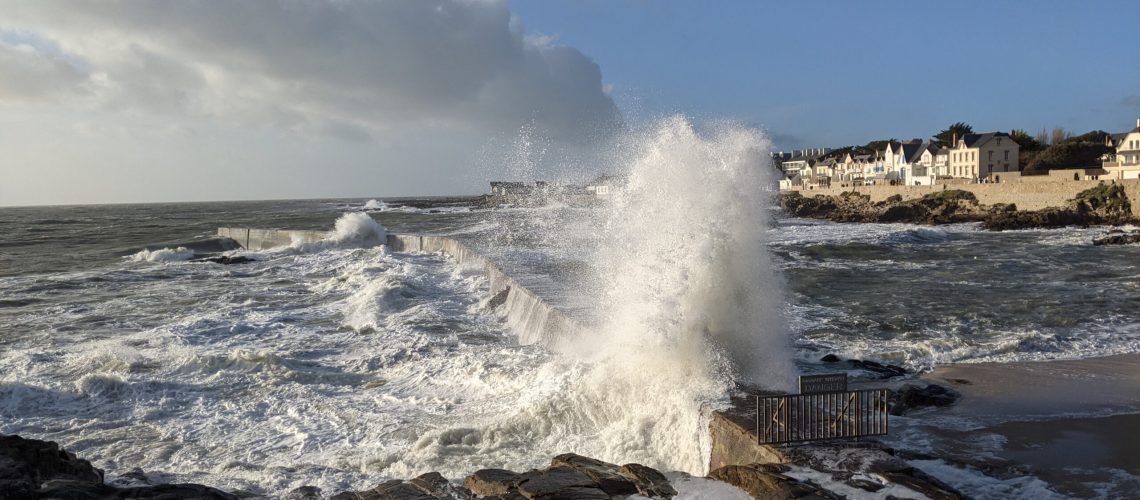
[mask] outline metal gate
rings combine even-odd
[[[778,396],[757,396],[757,411],[756,432],[759,444],[776,444],[881,435],[888,434],[888,407],[889,391],[885,389],[866,390],[812,394],[802,394]]]

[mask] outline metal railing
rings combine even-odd
[[[803,394],[776,396],[757,396],[757,409],[756,432],[759,444],[779,444],[843,438],[853,438],[888,434],[888,411],[889,391],[885,389],[866,390],[812,394]]]

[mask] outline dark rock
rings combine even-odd
[[[552,467],[545,470],[537,472],[518,485],[518,492],[528,498],[547,498],[562,490],[573,488],[594,488],[604,495],[598,487],[597,483],[587,475],[572,468],[566,467]]]
[[[902,415],[914,408],[934,406],[943,407],[952,405],[961,398],[961,394],[951,389],[935,384],[930,384],[923,386],[912,384],[906,384],[893,393],[890,404],[890,414],[895,415]]]
[[[61,449],[57,443],[23,438],[19,436],[8,436],[0,435],[0,490],[13,498],[33,498],[40,485],[51,480],[66,480],[91,485],[103,485],[103,472],[93,466],[86,460],[79,459],[73,454]]]
[[[1140,243],[1140,231],[1128,233],[1119,232],[1111,233],[1105,236],[1093,239],[1093,244],[1098,246],[1105,245],[1120,245]]]
[[[670,484],[667,478],[657,470],[640,464],[631,463],[623,465],[619,469],[619,473],[632,481],[641,495],[650,497],[671,498],[678,493]]]
[[[622,475],[618,466],[598,460],[571,453],[555,456],[551,463],[551,467],[568,467],[584,474],[594,481],[604,492],[610,495],[630,495],[638,492],[637,486],[628,478]]]
[[[186,499],[205,500],[236,500],[237,496],[206,486],[195,484],[165,484],[126,488],[117,488],[103,484],[94,484],[82,481],[55,479],[44,483],[36,493],[36,498],[59,500],[97,500],[118,498],[129,499],[174,500]]]
[[[859,478],[852,478],[845,481],[845,484],[855,488],[870,492],[876,492],[882,489],[884,485],[870,480]]]
[[[496,308],[501,305],[505,303],[509,295],[510,291],[510,287],[508,286],[494,295],[488,302],[488,307],[492,309]]]
[[[320,488],[312,486],[303,486],[295,489],[286,494],[283,500],[323,500],[322,490]]]
[[[527,479],[525,475],[502,469],[483,469],[476,472],[466,478],[463,485],[474,494],[481,497],[505,494],[518,489],[518,484]]]
[[[924,495],[932,500],[959,500],[965,497],[952,487],[899,459],[875,462],[871,464],[870,471],[879,475],[890,482],[901,485]]]
[[[833,363],[841,361],[839,357],[834,354],[829,354],[824,356],[819,360],[822,362],[829,363]]]
[[[242,264],[251,262],[255,262],[258,260],[245,256],[223,256],[219,257],[213,257],[201,259],[201,260],[224,265]]]
[[[871,372],[879,375],[879,378],[883,379],[906,375],[910,373],[905,368],[894,365],[889,365],[867,360],[853,360],[846,360],[850,367]]]
[[[785,475],[777,468],[770,467],[769,464],[753,464],[751,465],[731,465],[719,468],[711,472],[709,477],[735,486],[743,490],[755,499],[770,499],[774,500],[793,499],[815,499],[838,500],[844,497],[828,491],[814,484],[800,481]]]
[[[609,500],[613,497],[596,487],[580,486],[573,486],[559,489],[548,494],[534,495],[528,495],[523,491],[523,498],[539,500]]]

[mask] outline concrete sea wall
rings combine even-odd
[[[584,327],[504,272],[498,265],[459,241],[447,237],[388,234],[387,245],[391,251],[440,253],[452,257],[460,266],[480,268],[489,283],[491,303],[510,328],[517,334],[520,344],[539,344],[557,351]],[[761,463],[782,463],[788,460],[776,448],[759,444],[746,418],[740,417],[738,410],[722,411],[709,410],[710,470],[726,465]],[[246,249],[257,250],[290,245],[294,243],[312,243],[329,237],[331,233],[323,231],[297,231],[225,227],[217,229],[218,236],[232,239]]]
[[[821,195],[836,196],[845,191],[854,191],[870,196],[873,202],[882,201],[891,196],[900,195],[904,199],[919,198],[927,194],[947,189],[960,189],[974,193],[980,203],[988,205],[999,203],[1013,203],[1021,210],[1038,210],[1043,208],[1064,206],[1081,191],[1095,187],[1105,181],[1093,180],[1055,180],[1027,181],[1019,180],[993,184],[937,184],[933,186],[894,186],[884,185],[806,189],[792,189],[806,196]],[[1123,185],[1131,203],[1133,215],[1140,218],[1140,180],[1118,180],[1114,182]]]
[[[457,240],[445,237],[389,234],[386,242],[392,251],[441,253],[455,259],[460,266],[480,268],[488,281],[491,295],[499,305],[495,308],[518,337],[520,344],[539,344],[556,350],[568,339],[573,338],[580,325],[507,274],[496,264]],[[328,238],[331,233],[324,231],[307,231],[222,227],[217,230],[218,236],[232,239],[244,248],[252,250],[260,250],[300,243],[312,243]]]

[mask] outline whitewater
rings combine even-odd
[[[721,400],[736,380],[770,378],[774,385],[788,386],[792,376],[786,331],[781,328],[778,283],[763,255],[763,225],[723,223],[725,210],[735,210],[730,220],[749,221],[768,217],[761,164],[768,147],[760,133],[726,126],[702,136],[685,120],[677,117],[647,131],[612,160],[633,179],[627,195],[590,219],[600,228],[599,244],[576,249],[590,265],[574,281],[581,286],[556,295],[599,294],[605,307],[579,310],[583,335],[559,347],[526,344],[487,306],[488,288],[480,269],[465,268],[441,255],[396,253],[380,245],[387,230],[362,210],[388,212],[399,230],[416,228],[405,221],[430,212],[388,208],[387,202],[325,203],[319,211],[340,212],[328,239],[264,251],[228,250],[254,261],[240,266],[220,266],[195,259],[212,245],[201,232],[197,241],[114,250],[122,255],[88,266],[56,263],[67,270],[4,276],[4,290],[24,299],[2,317],[8,329],[0,362],[0,431],[56,440],[107,470],[112,481],[137,468],[164,481],[186,481],[274,496],[304,484],[331,492],[368,486],[379,478],[408,477],[435,469],[454,479],[486,466],[527,470],[567,450],[616,462],[632,462],[701,475],[706,466],[700,406]],[[510,226],[514,213],[489,217],[477,224],[448,224],[465,210],[434,211],[435,222],[420,231],[491,231]],[[694,182],[720,182],[718,197],[694,188]],[[668,224],[649,231],[652,217],[667,217]]]
[[[605,162],[628,179],[628,189],[597,207],[546,206],[479,209],[456,200],[367,199],[0,209],[0,433],[54,440],[107,471],[109,480],[129,484],[139,468],[155,482],[194,482],[274,497],[306,484],[330,494],[436,470],[455,480],[481,468],[527,469],[547,464],[552,455],[574,452],[613,462],[639,462],[676,473],[705,474],[708,450],[701,408],[720,405],[738,381],[787,390],[796,373],[831,370],[818,361],[825,354],[895,363],[916,371],[951,362],[1081,358],[1140,351],[1140,327],[1132,310],[1140,296],[1140,271],[1125,248],[1093,248],[1086,243],[1098,229],[986,233],[969,224],[931,228],[882,224],[846,225],[784,218],[773,210],[767,139],[757,130],[725,123],[700,125],[675,116],[636,133]],[[483,272],[436,254],[394,252],[378,244],[387,232],[443,235],[462,240],[584,326],[579,337],[556,346],[520,342],[520,333],[494,309]],[[262,251],[243,251],[211,236],[219,225],[332,231],[328,239]],[[222,253],[254,260],[227,267],[197,259]],[[1094,271],[1078,263],[1099,261]]]

